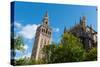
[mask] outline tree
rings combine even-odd
[[[23,37],[19,35],[19,36],[14,35],[14,33],[11,33],[11,64],[14,65],[15,65],[16,62],[15,61],[16,50],[24,51],[23,45],[24,47]]]
[[[28,65],[37,64],[37,62],[33,59],[32,59],[25,57],[26,58],[21,58],[16,60],[16,65]]]
[[[19,36],[14,39],[14,48],[15,50],[19,50],[23,51],[24,50],[23,45],[24,47],[23,37],[19,35]]]
[[[43,57],[44,62],[47,63],[51,63],[52,57],[51,59],[51,55],[53,55],[53,51],[54,52],[56,48],[56,44],[54,43],[53,43],[49,45],[45,45],[43,49],[43,55],[44,53],[45,57]]]
[[[85,60],[88,61],[96,61],[97,59],[97,49],[98,48],[94,47],[86,53],[86,56]]]
[[[45,56],[45,60],[48,60],[45,62],[50,63],[58,63],[67,62],[82,61],[84,57],[85,50],[83,48],[82,44],[78,38],[74,36],[70,33],[67,33],[67,32],[63,34],[61,41],[61,44],[60,42],[57,46],[57,44],[53,44],[52,46],[52,44],[48,46],[45,46],[44,50]]]
[[[61,44],[63,45],[63,49],[65,49],[64,52],[65,50],[64,54],[66,54],[63,56],[67,56],[65,58],[65,62],[71,62],[78,61],[82,61],[84,57],[85,49],[84,51],[83,47],[82,43],[81,43],[79,38],[76,37],[72,34],[67,32],[65,33],[64,33],[62,37]]]

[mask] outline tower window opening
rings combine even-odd
[[[44,28],[44,32],[45,34],[45,30]]]
[[[48,23],[46,20],[46,25]]]
[[[44,29],[42,29],[42,32],[44,32]]]
[[[47,31],[47,34],[49,34],[49,31]]]

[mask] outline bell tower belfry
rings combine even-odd
[[[52,30],[49,26],[48,14],[47,11],[42,21],[42,24],[38,27],[36,31],[34,44],[31,57],[32,58],[36,59],[34,60],[42,59],[45,55],[43,53],[42,49],[45,45],[49,45],[51,42]]]
[[[43,25],[48,26],[49,22],[48,21],[48,14],[47,11],[43,19]]]

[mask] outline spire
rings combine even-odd
[[[46,12],[43,19],[43,24],[44,26],[48,26],[48,12],[46,10]]]
[[[64,32],[64,33],[67,32],[66,26],[65,25]]]
[[[86,16],[82,16],[81,18],[80,16],[80,23],[81,25],[86,24]]]
[[[46,10],[45,17],[48,17],[48,12]]]
[[[90,33],[92,33],[92,23],[90,26]]]
[[[80,23],[82,28],[83,28],[84,31],[86,31],[86,16],[82,16],[81,19]]]
[[[86,16],[82,16],[81,18],[80,16],[80,23],[86,23]]]
[[[83,16],[82,19],[84,21],[86,21],[86,16]]]

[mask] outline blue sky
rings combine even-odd
[[[57,4],[41,3],[24,2],[15,2],[14,9],[14,23],[15,27],[14,28],[14,32],[16,32],[18,34],[22,35],[24,38],[25,47],[26,51],[23,53],[22,53],[19,51],[17,51],[17,53],[16,57],[25,56],[30,56],[30,54],[31,54],[34,42],[34,38],[36,30],[36,29],[42,22],[42,20],[47,10],[49,17],[49,25],[53,30],[52,36],[52,40],[57,43],[58,43],[60,39],[63,32],[65,25],[68,30],[69,28],[74,26],[75,23],[79,23],[81,15],[82,16],[86,16],[87,20],[87,25],[91,25],[92,24],[94,29],[97,31],[97,17],[96,6],[87,6],[73,5]]]

